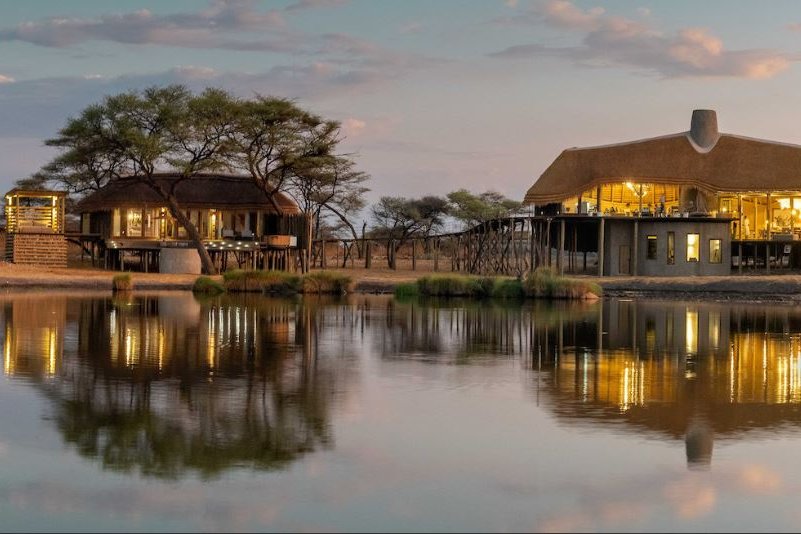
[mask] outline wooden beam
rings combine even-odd
[[[605,245],[604,241],[605,235],[605,221],[603,217],[600,218],[598,241],[598,276],[600,277],[604,276],[604,249]]]

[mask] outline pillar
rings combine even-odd
[[[600,220],[599,228],[598,243],[598,276],[600,277],[604,276],[604,253],[605,221],[603,217]]]
[[[560,221],[559,244],[559,248],[557,252],[557,263],[560,275],[564,275],[564,263],[563,252],[565,245],[566,222],[564,218]]]
[[[638,234],[638,222],[636,219],[634,222],[633,235],[633,239],[631,259],[632,263],[630,270],[633,276],[638,276],[638,241],[639,243]]]

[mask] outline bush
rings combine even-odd
[[[464,297],[485,297],[491,295],[494,287],[494,279],[487,277],[479,277],[460,275],[437,275],[423,277],[417,280],[418,293],[425,296]]]
[[[112,282],[112,291],[130,291],[133,289],[133,285],[130,274],[118,274],[113,277]]]
[[[300,291],[302,284],[301,277],[281,271],[270,270],[266,271],[252,270],[242,270],[237,269],[228,271],[223,274],[223,285],[226,291],[235,292],[261,292],[273,294],[293,294]]]
[[[342,294],[352,291],[353,281],[349,276],[329,271],[314,271],[304,275],[302,279],[302,286],[301,291],[305,293],[330,294]]]
[[[524,296],[523,284],[521,280],[513,279],[495,279],[493,288],[492,289],[492,297],[497,298],[523,298]]]
[[[197,293],[211,295],[218,295],[225,292],[225,287],[217,281],[207,276],[202,276],[197,278],[192,288],[193,293]]]
[[[536,298],[565,299],[577,299],[596,298],[602,295],[602,290],[599,285],[589,281],[570,279],[560,276],[553,269],[541,267],[528,275],[523,283],[523,289],[526,296]]]
[[[419,291],[417,283],[400,283],[395,286],[394,290],[394,294],[396,298],[410,298],[415,297],[419,295]]]

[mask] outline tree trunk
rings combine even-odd
[[[149,180],[146,183],[166,202],[171,214],[187,232],[200,257],[202,270],[204,274],[216,274],[216,270],[207,249],[203,246],[202,238],[194,224],[190,220],[181,210],[174,196],[170,194],[156,182]]]

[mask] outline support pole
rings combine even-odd
[[[605,246],[604,242],[605,234],[605,219],[601,217],[599,226],[598,247],[598,276],[603,278],[604,274],[604,250]]]
[[[634,222],[633,235],[632,254],[630,260],[632,263],[631,268],[631,272],[633,276],[638,276],[638,245],[639,239],[638,230],[638,222],[636,219]]]
[[[559,244],[559,248],[557,254],[557,263],[560,276],[564,274],[564,264],[563,251],[565,247],[565,243],[566,223],[564,217],[560,222]]]

